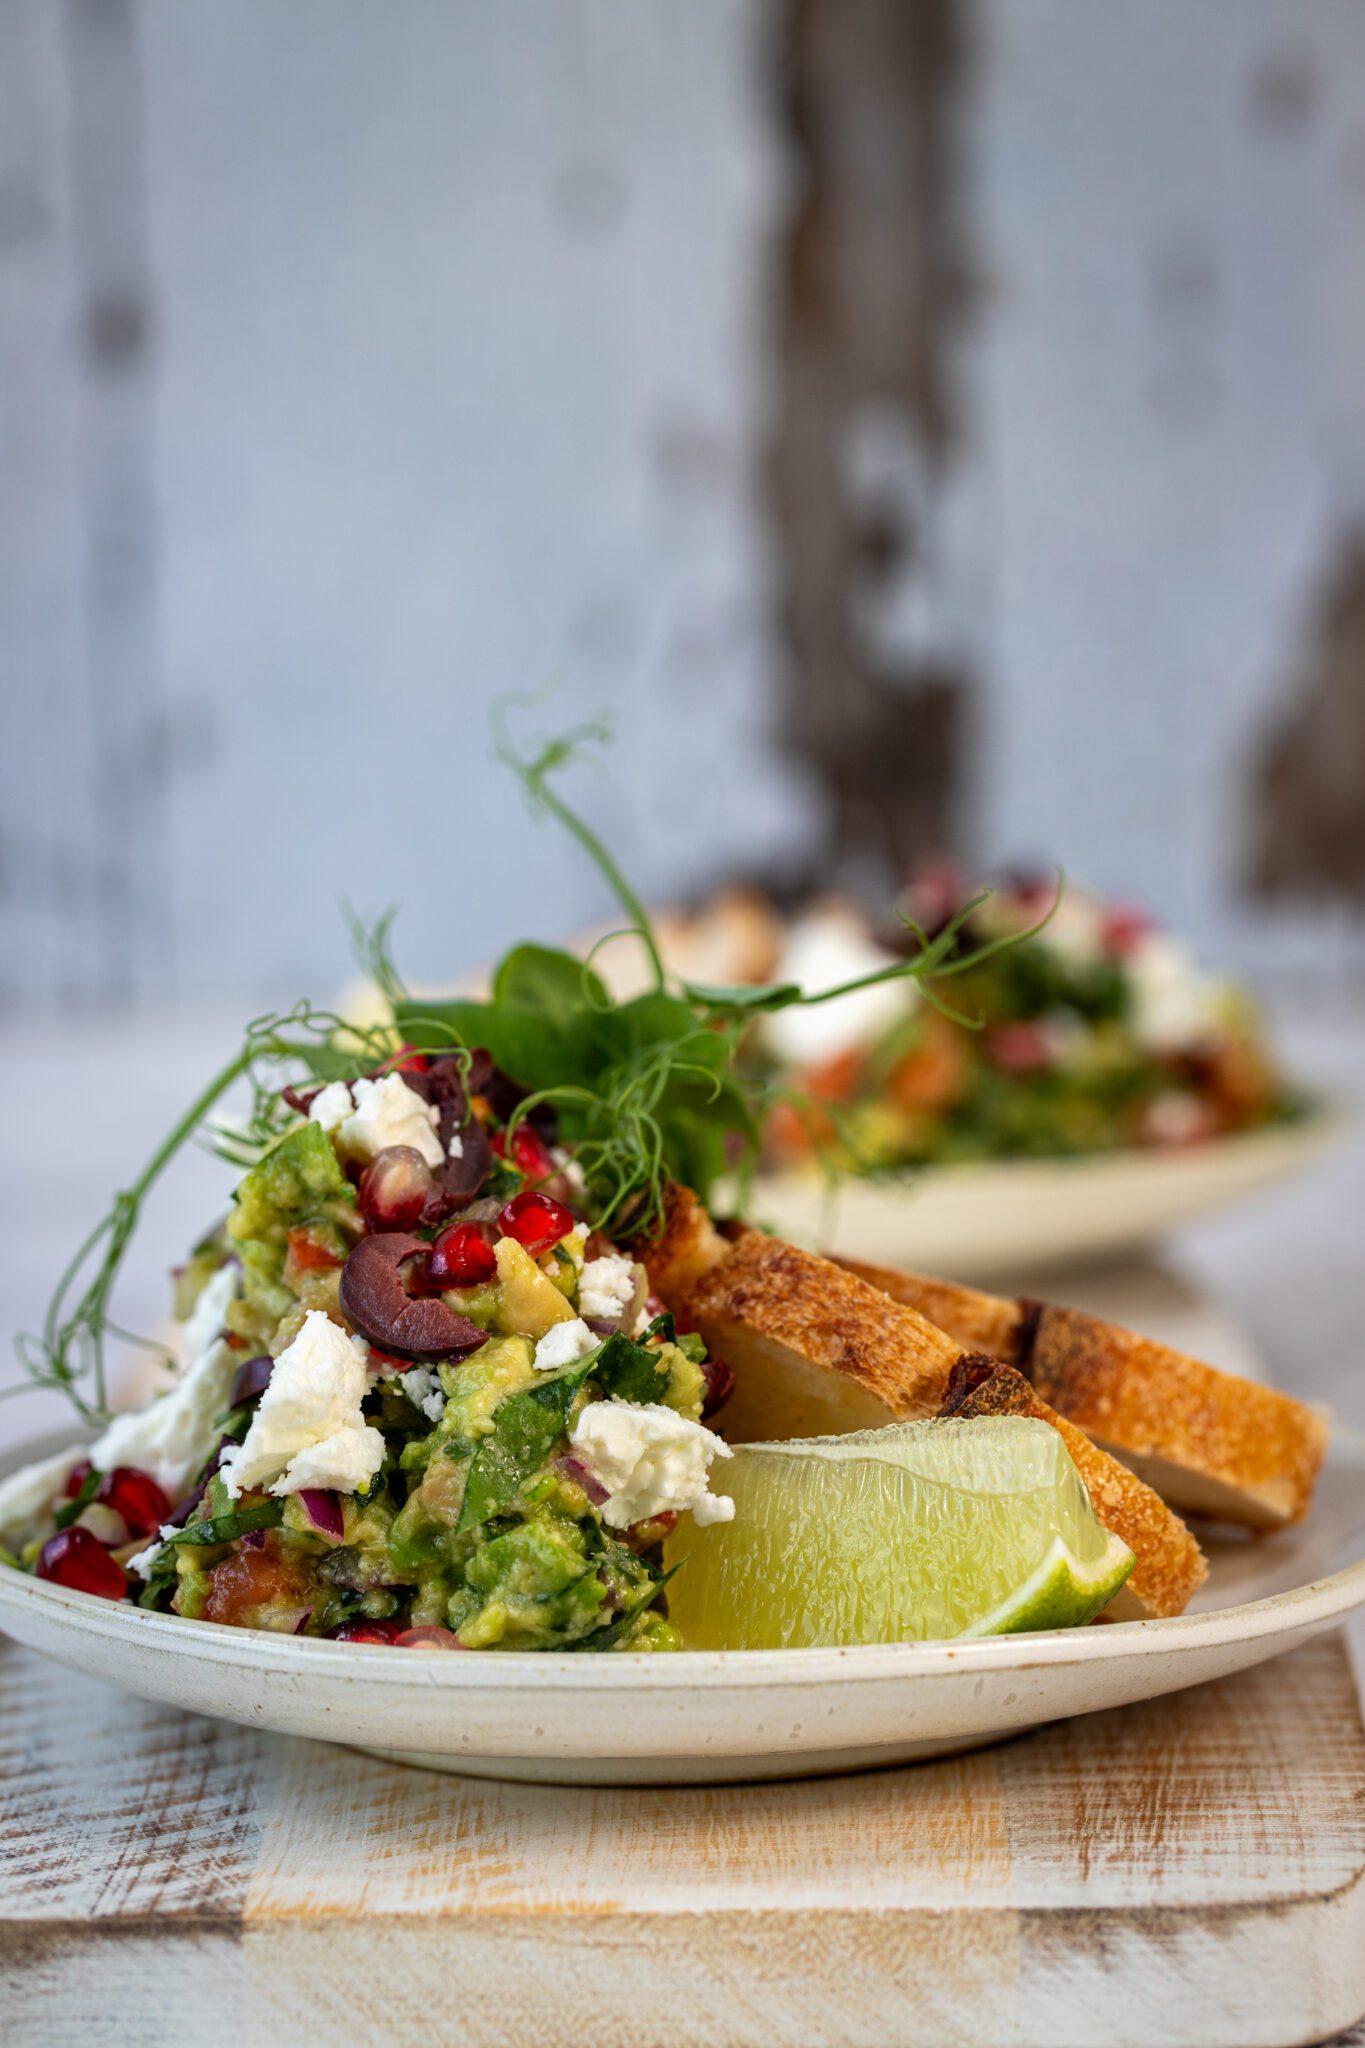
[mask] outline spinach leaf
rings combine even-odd
[[[590,1376],[599,1384],[607,1395],[631,1402],[657,1403],[668,1385],[669,1374],[659,1354],[633,1342],[618,1332],[607,1339],[592,1365]]]
[[[205,1547],[228,1543],[249,1532],[278,1526],[283,1518],[284,1502],[280,1499],[271,1499],[254,1506],[236,1510],[190,1524],[166,1539],[167,1547]]]
[[[567,1650],[577,1652],[596,1652],[611,1649],[628,1630],[635,1620],[656,1602],[670,1580],[687,1560],[683,1559],[666,1572],[658,1574],[640,1597],[623,1610],[612,1622],[575,1641],[562,1646]]]
[[[470,1467],[457,1532],[472,1530],[508,1506],[526,1481],[546,1460],[564,1430],[573,1400],[591,1367],[591,1359],[568,1372],[504,1398],[495,1411],[493,1433],[482,1441]]]

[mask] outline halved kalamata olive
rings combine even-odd
[[[323,1084],[319,1083],[314,1087],[303,1089],[290,1085],[280,1091],[281,1099],[298,1114],[308,1116],[312,1103],[321,1092]]]
[[[438,1135],[447,1158],[434,1172],[434,1185],[420,1220],[431,1227],[473,1199],[486,1180],[492,1164],[492,1155],[485,1129],[471,1111],[461,1062],[451,1054],[431,1061],[425,1072],[408,1075],[408,1085],[439,1112]]]
[[[706,1391],[703,1399],[702,1416],[703,1421],[715,1415],[725,1404],[733,1393],[736,1382],[732,1369],[721,1359],[713,1358],[704,1361],[702,1368],[706,1383]]]
[[[237,1369],[232,1382],[229,1397],[229,1407],[236,1407],[259,1397],[269,1384],[274,1368],[274,1359],[268,1355],[258,1355],[243,1362]]]
[[[340,1302],[345,1313],[359,1333],[386,1353],[428,1363],[473,1352],[487,1341],[487,1333],[470,1320],[454,1313],[437,1297],[415,1298],[405,1287],[402,1268],[407,1260],[428,1255],[429,1247],[422,1239],[399,1233],[379,1233],[360,1240],[348,1256],[340,1281]]]
[[[130,1535],[143,1539],[150,1537],[167,1519],[171,1511],[171,1501],[153,1476],[138,1468],[121,1466],[104,1473],[96,1492],[95,1501],[112,1509],[124,1522]]]
[[[420,1220],[433,1191],[434,1181],[433,1171],[416,1147],[396,1145],[380,1151],[366,1169],[359,1183],[358,1206],[372,1230],[409,1230]]]

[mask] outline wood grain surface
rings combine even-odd
[[[233,2042],[281,2047],[358,2035],[369,2043],[702,2044],[1124,2044],[1241,2048],[1322,2039],[1365,2010],[1365,1741],[1357,1692],[1341,1643],[1332,1638],[1231,1681],[1049,1730],[961,1760],[836,1780],[700,1790],[566,1790],[444,1778],[147,1704],[80,1679],[0,1642],[0,2037],[7,2048],[167,2046],[229,2030]]]

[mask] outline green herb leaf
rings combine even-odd
[[[759,985],[711,985],[684,981],[681,985],[689,1001],[715,1012],[731,1011],[745,1013],[778,1011],[803,1001],[803,991],[799,985],[791,983]]]
[[[76,1496],[64,1502],[56,1511],[54,1518],[56,1529],[61,1530],[72,1524],[83,1510],[94,1498],[102,1477],[101,1473],[92,1468],[86,1475]]]
[[[166,1539],[167,1547],[206,1547],[228,1543],[249,1532],[278,1526],[283,1518],[284,1501],[277,1498],[192,1523]]]

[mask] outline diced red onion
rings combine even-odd
[[[305,1632],[313,1611],[311,1607],[302,1612],[293,1629],[294,1635],[299,1635]]]
[[[243,1362],[235,1372],[229,1395],[229,1407],[236,1407],[261,1395],[269,1384],[274,1368],[274,1359],[268,1355],[258,1355]]]
[[[594,1505],[601,1505],[609,1496],[609,1491],[582,1460],[570,1453],[556,1460],[556,1469],[566,1478],[580,1486]]]
[[[397,1646],[417,1650],[458,1651],[464,1647],[453,1632],[435,1624],[408,1629],[400,1633],[396,1639]]]
[[[617,1318],[585,1317],[584,1320],[588,1328],[596,1334],[602,1336],[607,1336],[617,1333],[622,1326],[621,1320]]]
[[[344,1539],[344,1515],[338,1495],[330,1490],[305,1488],[299,1490],[298,1497],[300,1504],[312,1523],[320,1532],[338,1542]]]

